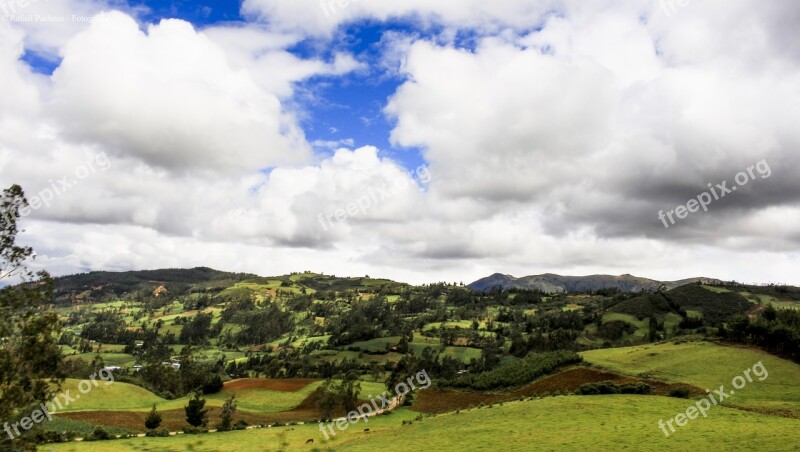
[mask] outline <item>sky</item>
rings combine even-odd
[[[800,284],[800,39],[800,3],[780,1],[610,0],[246,0],[242,1],[0,0],[0,185],[21,184],[31,205],[24,213],[20,241],[36,249],[35,266],[59,275],[90,271],[198,267],[276,275],[308,270],[333,275],[385,277],[412,283],[469,282],[491,274],[632,274],[666,281],[701,276],[746,282]]]

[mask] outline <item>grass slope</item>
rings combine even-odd
[[[666,419],[686,409],[688,401],[666,397],[613,395],[609,396],[573,396],[509,403],[504,405],[429,418],[409,426],[401,426],[401,421],[411,419],[416,415],[405,410],[354,425],[330,440],[325,440],[316,424],[196,436],[181,436],[170,438],[153,438],[44,446],[45,451],[217,451],[253,451],[278,450],[284,440],[288,450],[338,450],[345,451],[412,450],[451,451],[504,449],[508,451],[549,450],[706,450],[796,450],[800,445],[800,434],[795,420],[719,407],[709,414],[709,418],[695,420],[667,438],[657,426],[658,419]],[[314,445],[305,446],[306,439],[314,439]]]
[[[724,384],[727,391],[732,389],[731,380],[761,360],[770,375],[763,381],[756,379],[722,403],[752,408],[771,410],[784,410],[800,415],[800,365],[779,358],[754,348],[724,346],[702,341],[677,343],[672,342],[621,348],[588,351],[580,353],[587,362],[621,373],[673,382],[683,382],[705,389],[713,390]]]
[[[78,388],[79,380],[69,379],[64,386],[64,390],[69,390],[69,396],[73,398],[77,395],[82,396],[57,412],[94,411],[149,411],[154,403],[159,410],[181,409],[188,404],[189,396],[173,400],[166,400],[140,387],[117,381],[107,386],[103,381],[98,380],[98,387],[94,387],[85,394],[81,394]],[[318,388],[321,382],[315,382],[296,392],[277,391],[261,389],[238,391],[230,391],[224,390],[216,394],[206,395],[207,406],[222,406],[225,400],[232,394],[236,395],[239,410],[266,413],[283,411],[293,409]]]
[[[98,387],[93,387],[84,394],[80,393],[79,386],[81,380],[73,379],[67,379],[63,385],[62,394],[67,394],[76,400],[57,412],[66,412],[96,410],[140,410],[152,408],[152,404],[161,405],[168,401],[141,387],[121,382],[111,382],[111,385],[97,378]],[[86,384],[82,387],[86,390]],[[64,400],[61,396],[58,400]]]

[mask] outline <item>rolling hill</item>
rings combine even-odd
[[[498,287],[505,289],[523,289],[538,290],[548,293],[577,292],[590,292],[602,289],[610,289],[614,288],[624,292],[656,291],[662,284],[668,289],[699,281],[711,283],[720,283],[716,279],[701,277],[690,278],[676,281],[659,281],[627,274],[616,276],[610,275],[564,276],[550,273],[538,275],[531,275],[518,278],[513,276],[496,273],[487,277],[478,280],[468,285],[472,290],[485,291]]]

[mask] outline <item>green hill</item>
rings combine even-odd
[[[619,373],[671,382],[687,383],[702,389],[715,389],[722,385],[730,388],[732,379],[758,362],[762,362],[769,374],[764,381],[754,381],[723,403],[755,409],[774,410],[793,413],[800,417],[800,365],[774,356],[758,349],[739,346],[724,346],[704,341],[694,342],[672,342],[629,347],[587,351],[580,353],[587,362]]]
[[[703,318],[710,324],[717,324],[738,313],[743,313],[752,307],[751,303],[740,294],[727,291],[716,291],[708,286],[696,284],[688,284],[662,293],[647,294],[622,301],[609,309],[609,312],[634,315],[639,319],[643,319],[653,316],[662,316],[671,312],[684,314],[688,311],[695,311],[701,313]]]

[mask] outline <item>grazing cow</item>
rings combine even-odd
[[[364,432],[368,432],[371,430],[369,428],[365,428],[364,431]]]
[[[312,439],[308,439],[305,444],[313,444],[314,440],[313,437]]]

